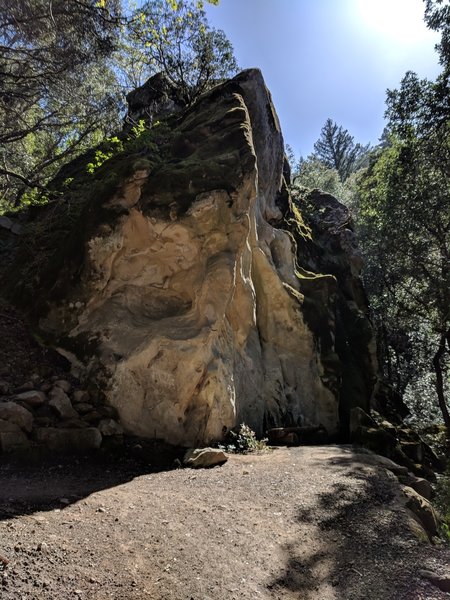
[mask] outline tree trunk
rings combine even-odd
[[[436,382],[435,384],[438,401],[448,433],[450,433],[450,416],[448,408],[445,401],[443,376],[441,360],[446,351],[446,337],[443,333],[440,338],[439,347],[433,358],[433,365],[436,376]]]

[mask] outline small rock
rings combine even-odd
[[[36,429],[34,434],[36,441],[45,445],[52,450],[64,452],[70,452],[85,451],[99,448],[102,441],[102,437],[98,429],[91,427],[83,429],[68,429],[48,427]]]
[[[63,390],[66,394],[70,392],[71,388],[71,384],[66,380],[60,379],[56,379],[58,380],[54,381],[54,385],[58,387]]]
[[[2,402],[0,405],[0,419],[12,422],[17,425],[23,430],[27,432],[32,432],[33,416],[31,412],[25,408],[13,402]]]
[[[117,419],[118,415],[117,411],[113,406],[109,406],[105,405],[103,406],[99,406],[98,405],[97,410],[103,418],[108,418]]]
[[[42,417],[36,417],[34,421],[35,428],[36,427],[49,427],[53,425],[54,425],[55,418],[44,416]]]
[[[58,385],[52,388],[50,394],[50,398],[49,405],[52,406],[57,413],[61,418],[66,419],[78,418],[78,413],[74,409],[69,398],[65,392]]]
[[[450,592],[450,573],[444,574],[445,575],[440,575],[431,571],[427,570],[420,570],[419,573],[421,577],[427,579],[437,587],[441,590],[448,593]]]
[[[102,418],[100,414],[97,410],[93,410],[83,415],[83,418],[87,423],[91,424],[95,424],[99,423]]]
[[[77,412],[82,415],[87,413],[93,410],[94,408],[92,404],[83,402],[79,402],[74,407]]]
[[[17,392],[28,391],[33,390],[35,386],[36,385],[32,382],[34,381],[27,381],[17,388],[16,389]]]
[[[423,497],[410,487],[404,485],[403,492],[407,499],[405,505],[415,516],[422,525],[427,533],[431,537],[437,535],[439,524],[438,518],[431,504]]]
[[[123,427],[118,423],[112,419],[102,419],[97,426],[99,430],[103,436],[112,436],[123,435]]]
[[[56,425],[59,428],[82,429],[87,428],[89,425],[84,421],[78,418],[77,419],[71,418],[73,419],[66,419]]]
[[[400,477],[400,482],[414,489],[415,491],[429,501],[431,499],[433,494],[433,490],[431,485],[429,481],[421,477],[417,477],[411,473],[408,473],[408,476],[404,477]]]
[[[11,387],[9,383],[3,380],[0,380],[0,395],[7,395],[11,393]]]
[[[76,403],[89,403],[90,398],[89,394],[90,393],[85,390],[76,390],[73,394],[73,402]]]
[[[47,398],[45,392],[34,390],[23,392],[16,395],[16,400],[19,400],[25,403],[32,408],[36,408],[41,406],[46,403]]]
[[[202,448],[198,449],[191,449],[186,452],[183,458],[183,465],[193,468],[206,468],[224,464],[228,459],[224,452],[222,450],[210,448]]]
[[[28,448],[30,444],[28,439],[19,426],[14,423],[0,419],[0,449],[4,452],[11,452],[23,450]]]
[[[9,560],[9,559],[4,556],[0,554],[0,564],[2,564],[4,566],[8,565],[10,561]]]
[[[49,547],[47,543],[45,542],[40,542],[37,547],[37,550],[45,554],[47,554],[49,551]]]

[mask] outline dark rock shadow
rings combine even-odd
[[[438,549],[426,544],[421,544],[408,527],[408,517],[395,500],[399,484],[382,469],[375,473],[365,468],[349,448],[348,456],[328,459],[330,476],[329,491],[318,494],[314,507],[297,510],[297,522],[300,527],[298,538],[284,548],[286,555],[285,569],[267,586],[275,597],[285,598],[285,594],[304,600],[319,599],[324,595],[324,587],[330,586],[327,597],[343,600],[411,600],[415,598],[441,598],[438,592],[419,576],[418,569],[423,569],[428,557],[437,556]],[[308,524],[308,531],[315,530],[315,540],[308,539],[302,533],[302,524]],[[332,473],[344,471],[339,481],[333,482]]]
[[[9,519],[37,512],[63,508],[96,492],[123,484],[141,475],[165,471],[177,468],[178,461],[186,450],[153,441],[141,441],[137,449],[133,443],[120,449],[99,451],[83,455],[72,456],[68,455],[46,455],[33,460],[28,454],[21,457],[12,457],[2,456],[0,464],[0,520]]]

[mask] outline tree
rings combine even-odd
[[[292,175],[293,187],[294,196],[296,188],[306,188],[311,190],[317,188],[334,196],[350,208],[353,207],[356,190],[355,174],[351,174],[343,183],[341,180],[338,171],[325,165],[316,155],[312,154],[306,158],[301,158],[294,167]]]
[[[126,82],[134,87],[139,83],[130,76],[132,66],[140,56],[134,52],[122,58],[128,48],[124,35],[129,18],[125,16],[124,0],[3,0],[0,9],[0,78],[2,82],[0,93],[0,210],[6,210],[39,200],[45,202],[48,182],[62,165],[78,154],[95,145],[104,137],[119,129],[125,106],[125,95],[130,89],[130,85],[124,87],[118,77],[121,65],[127,68]],[[200,32],[192,42],[200,57],[183,55],[187,61],[177,66],[178,70],[191,68],[188,59],[197,60],[202,65],[197,86],[200,92],[210,74],[212,64],[214,73],[220,74],[222,66],[231,64],[225,60],[228,47],[221,34],[202,26],[206,23],[200,0],[192,8],[192,15],[187,14],[184,7],[173,0],[153,0],[146,4],[147,14],[165,9],[166,22],[174,26],[163,34],[169,36],[182,26],[187,32],[190,20],[199,26]],[[153,25],[146,33],[147,50],[162,39]],[[225,62],[217,66],[215,53],[220,46],[225,51],[218,57]],[[147,63],[142,69],[143,75],[150,75]],[[218,0],[207,0],[214,5]]]
[[[450,5],[440,0],[425,0],[426,7],[425,10],[425,21],[428,27],[433,30],[441,33],[441,40],[437,47],[440,57],[440,61],[444,68],[444,72],[448,77],[450,66]]]
[[[223,31],[209,27],[204,10],[196,4],[187,0],[180,0],[175,3],[169,3],[165,0],[157,0],[146,3],[135,12],[130,22],[127,46],[129,55],[133,57],[132,61],[138,64],[141,71],[140,77],[148,77],[158,72],[162,71],[174,85],[179,88],[181,97],[188,104],[214,84],[235,74],[237,67],[232,46]]]
[[[410,363],[415,363],[417,372],[429,370],[433,370],[436,396],[446,426],[450,429],[450,417],[445,395],[449,391],[445,376],[449,374],[450,352],[450,124],[442,119],[442,106],[440,100],[439,82],[420,80],[412,73],[407,73],[399,89],[388,91],[387,110],[390,145],[381,151],[360,182],[360,197],[359,218],[364,250],[368,261],[366,280],[373,303],[382,323],[392,330],[384,354],[384,364],[389,367],[391,352],[398,357],[410,355]],[[401,337],[396,340],[392,333],[396,331]],[[403,347],[397,343],[402,338]]]
[[[104,61],[114,50],[121,18],[119,0],[98,1],[90,0],[21,0],[4,0],[0,12],[0,75],[2,82],[0,97],[0,205],[18,205],[27,193],[44,189],[45,183],[61,163],[94,142],[105,130],[117,121],[118,111],[117,89],[109,83],[115,81],[111,70]]]
[[[369,149],[369,145],[365,146],[355,142],[353,136],[346,130],[339,126],[330,119],[327,119],[321,131],[320,137],[314,145],[315,153],[318,159],[322,161],[324,165],[332,169],[336,169],[342,182],[350,176],[350,174],[363,166],[363,162]]]

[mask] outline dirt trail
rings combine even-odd
[[[223,467],[207,470],[182,469],[155,473],[145,472],[130,461],[101,463],[82,460],[70,466],[34,467],[19,470],[3,465],[0,469],[0,554],[10,561],[5,569],[0,562],[0,596],[2,600],[101,600],[109,598],[120,600],[252,600],[256,599],[379,600],[443,599],[450,597],[419,577],[418,569],[443,570],[450,561],[449,549],[419,543],[407,526],[408,517],[395,499],[399,484],[384,470],[363,464],[362,457],[346,447],[329,446],[282,449],[263,455],[232,456]]]

